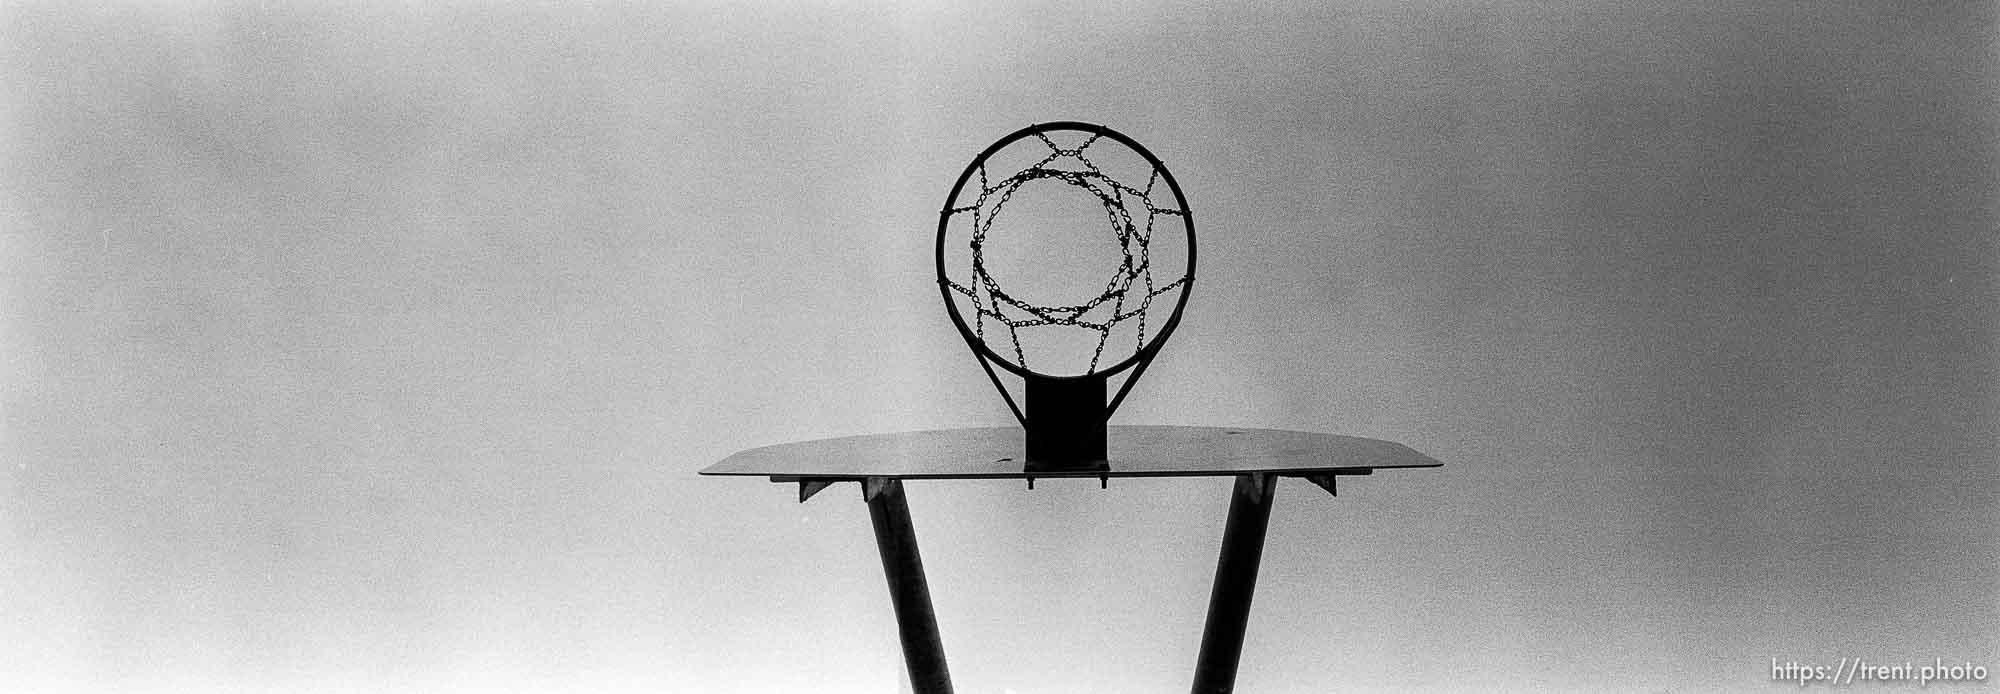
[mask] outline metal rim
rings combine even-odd
[[[1019,376],[1061,379],[1104,378],[1151,360],[1178,326],[1194,284],[1196,264],[1196,238],[1191,209],[1177,181],[1164,163],[1137,141],[1106,126],[1072,121],[1060,121],[1032,125],[1009,134],[989,146],[971,161],[958,178],[939,213],[935,254],[937,278],[942,298],[952,321],[961,336],[978,355]],[[1183,211],[1181,217],[1186,237],[1186,281],[1182,286],[1172,312],[1155,336],[1130,356],[1106,368],[1085,374],[1062,376],[1037,372],[1008,360],[979,339],[967,323],[952,296],[945,265],[946,239],[953,208],[965,186],[989,157],[1015,142],[1037,134],[1064,130],[1090,133],[1111,139],[1141,155],[1163,179]]]

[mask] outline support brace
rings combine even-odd
[[[949,694],[953,691],[932,603],[902,485],[897,479],[869,478],[862,481],[889,590],[912,688],[914,694]]]
[[[1274,478],[1268,474],[1248,474],[1237,477],[1228,514],[1192,687],[1194,694],[1219,694],[1233,691],[1269,517],[1274,489]]]
[[[1276,475],[1269,473],[1238,474],[1234,483],[1192,687],[1194,694],[1219,694],[1233,691],[1272,505]],[[914,694],[950,694],[953,690],[902,482],[896,478],[870,477],[859,479],[874,529]],[[1335,477],[1366,475],[1373,470],[1363,468],[1303,476],[1333,494]],[[841,480],[799,480],[801,502]]]

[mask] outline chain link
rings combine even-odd
[[[975,312],[975,336],[985,342],[984,324],[989,318],[1005,326],[1019,366],[1029,368],[1018,332],[1019,328],[1049,325],[1073,326],[1097,331],[1099,338],[1086,373],[1096,372],[1110,334],[1118,323],[1137,318],[1137,351],[1145,348],[1146,315],[1154,298],[1178,288],[1184,289],[1191,279],[1186,274],[1164,285],[1156,286],[1150,255],[1151,239],[1158,215],[1186,216],[1186,209],[1158,207],[1151,198],[1162,172],[1153,167],[1143,189],[1112,179],[1083,153],[1103,135],[1095,133],[1075,148],[1063,149],[1041,132],[1033,134],[1051,151],[1047,156],[1003,180],[991,181],[983,159],[978,166],[980,194],[969,206],[946,208],[946,217],[971,212],[972,235],[970,242],[972,276],[966,285],[944,278],[945,285],[969,298]],[[1123,256],[1117,272],[1099,295],[1079,305],[1043,306],[1014,297],[1001,287],[986,267],[984,251],[987,234],[1013,195],[1024,183],[1047,178],[1083,189],[1098,198],[1103,205]],[[1147,213],[1143,231],[1138,230],[1126,200],[1136,199]],[[1110,301],[1110,316],[1096,322],[1083,316]],[[1082,170],[1050,168],[1052,164],[1067,157],[1082,165]],[[1136,307],[1126,310],[1127,299],[1137,281],[1142,287]],[[1011,308],[1029,317],[1008,317],[1002,308]]]

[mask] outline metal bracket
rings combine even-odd
[[[1100,475],[1100,489],[1108,489],[1108,475]],[[1035,477],[1027,477],[1025,478],[1028,490],[1033,490],[1035,487]]]
[[[1337,496],[1336,478],[1340,476],[1365,476],[1373,473],[1371,468],[1350,469],[1335,470],[1325,473],[1302,476],[1308,481],[1320,487],[1333,496]]]
[[[835,482],[832,480],[799,480],[799,503],[803,503]]]
[[[1331,475],[1307,475],[1305,479],[1325,490],[1329,495],[1336,496],[1338,495],[1335,476]]]

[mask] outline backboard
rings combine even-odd
[[[768,477],[773,482],[858,480],[871,477],[909,480],[1164,477],[1225,476],[1265,473],[1281,476],[1364,475],[1375,469],[1439,467],[1443,464],[1400,444],[1366,438],[1270,429],[1179,426],[1108,426],[1108,456],[1101,470],[1032,470],[1021,457],[1021,429],[1014,427],[953,429],[856,436],[768,446],[741,451],[702,471],[703,475]]]

